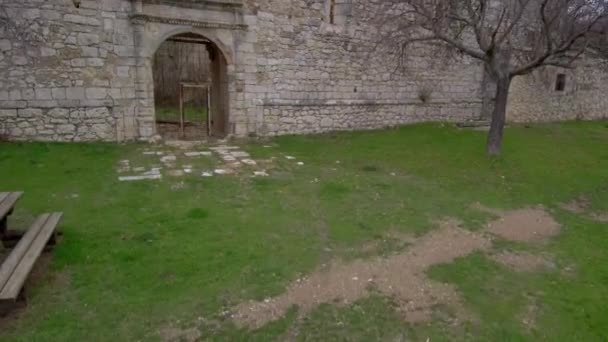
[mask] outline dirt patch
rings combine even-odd
[[[188,342],[193,342],[200,341],[202,336],[201,332],[196,328],[181,329],[179,328],[170,327],[169,328],[162,329],[159,333],[162,342],[179,342],[183,341]]]
[[[587,213],[591,204],[590,200],[584,196],[579,196],[579,197],[569,202],[561,204],[561,208],[572,213],[579,214],[586,214],[587,217],[595,221],[602,222],[608,222],[608,213],[600,212],[596,212],[587,214]]]
[[[500,218],[488,224],[487,231],[503,238],[514,241],[529,242],[540,242],[548,238],[559,234],[560,230],[560,225],[541,207],[533,208],[523,209],[502,213]]]
[[[563,209],[568,211],[574,213],[580,214],[585,213],[590,204],[590,203],[589,199],[584,196],[581,196],[567,203],[564,203],[560,205]]]
[[[476,251],[489,251],[492,245],[493,235],[516,241],[537,242],[559,233],[560,225],[540,207],[506,212],[492,210],[492,213],[502,218],[492,221],[483,232],[475,233],[459,228],[458,222],[450,220],[441,223],[439,229],[417,239],[408,239],[411,246],[402,253],[365,260],[358,260],[351,262],[336,261],[304,278],[298,280],[288,287],[287,291],[279,296],[259,301],[251,301],[243,303],[234,308],[232,317],[238,327],[258,328],[285,315],[289,308],[296,304],[301,318],[321,304],[328,303],[347,305],[368,296],[371,289],[393,299],[407,321],[414,323],[427,321],[431,319],[433,308],[438,305],[448,305],[456,310],[458,318],[467,315],[461,303],[461,296],[454,286],[429,279],[425,272],[432,266],[451,262],[457,258],[466,256]],[[519,270],[532,270],[545,264],[545,259],[531,255],[503,254],[495,256],[497,261]]]
[[[459,308],[460,296],[453,286],[433,281],[426,277],[425,272],[430,266],[449,262],[478,250],[488,249],[492,245],[489,240],[480,235],[458,228],[455,222],[446,222],[437,230],[420,238],[407,252],[386,258],[376,258],[372,260],[359,260],[351,263],[335,262],[326,269],[315,272],[308,277],[297,281],[288,288],[287,292],[279,296],[258,302],[246,302],[236,307],[233,316],[236,324],[242,327],[259,328],[268,322],[281,318],[292,305],[297,305],[301,316],[305,315],[322,303],[330,303],[349,304],[368,295],[368,290],[372,288],[394,299],[408,321],[417,322],[429,319],[432,307],[438,304],[451,304]]]
[[[539,314],[540,309],[535,298],[531,298],[529,303],[526,308],[521,317],[521,321],[525,328],[529,331],[533,330],[536,326],[537,318]]]
[[[593,220],[601,222],[608,223],[608,213],[592,213],[591,216]]]
[[[493,260],[515,271],[522,272],[529,272],[537,270],[548,266],[551,264],[546,259],[540,256],[529,253],[523,252],[517,253],[504,251],[500,253],[490,255],[489,257]]]

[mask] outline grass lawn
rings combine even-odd
[[[191,122],[195,123],[202,124],[207,122],[207,108],[187,105],[184,109],[184,117],[186,122]],[[157,107],[155,112],[156,120],[160,121],[175,122],[180,122],[180,113],[178,107]]]
[[[39,212],[63,211],[65,215],[60,227],[65,236],[52,253],[48,271],[33,287],[27,309],[1,321],[0,339],[10,341],[159,341],[167,328],[197,328],[204,340],[385,340],[456,341],[460,340],[559,341],[608,341],[608,224],[562,209],[559,205],[583,194],[589,201],[589,211],[608,213],[608,122],[576,122],[508,127],[503,156],[492,160],[484,155],[485,133],[434,124],[424,124],[383,131],[281,137],[266,142],[236,142],[257,159],[276,158],[267,178],[252,178],[245,174],[201,178],[199,173],[177,178],[165,177],[160,181],[118,182],[116,167],[120,159],[140,157],[145,145],[0,143],[0,191],[26,191],[9,223],[25,228]],[[497,243],[493,248],[551,254],[555,267],[534,272],[517,272],[499,264],[479,252],[427,270],[429,278],[456,286],[473,318],[454,325],[450,307],[435,307],[432,322],[414,324],[404,321],[391,299],[375,293],[350,305],[323,304],[300,320],[295,307],[283,318],[253,331],[237,327],[227,314],[238,303],[280,295],[295,280],[336,259],[354,260],[398,253],[408,248],[387,238],[396,232],[420,236],[437,228],[437,220],[448,217],[460,218],[465,228],[477,232],[493,215],[470,208],[476,201],[491,208],[514,209],[542,204],[562,226],[561,234],[537,246],[508,242]],[[531,303],[535,304],[533,325],[521,321]],[[374,241],[381,247],[371,250],[363,247]],[[297,166],[287,155],[305,164]]]

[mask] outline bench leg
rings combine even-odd
[[[9,314],[15,307],[16,306],[16,302],[7,300],[8,301],[0,301],[0,316],[5,316]]]
[[[51,246],[52,247],[56,245],[57,243],[57,232],[53,232],[47,243],[47,246]]]
[[[16,245],[23,236],[24,232],[12,230],[6,230],[3,236],[2,237],[2,243],[4,247],[10,249],[16,246]]]
[[[2,237],[3,238],[6,233],[7,227],[7,221],[8,215],[1,219],[0,220],[0,234]]]
[[[27,293],[25,285],[19,293],[18,297],[14,300],[10,300],[0,301],[0,316],[5,316],[18,309],[23,309],[27,307]]]

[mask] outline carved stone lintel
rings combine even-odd
[[[200,28],[214,28],[236,30],[245,30],[249,27],[244,24],[234,24],[211,22],[198,21],[186,19],[160,17],[141,14],[130,15],[131,22],[134,24],[144,24],[148,22],[164,23],[165,24],[190,26]]]

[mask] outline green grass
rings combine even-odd
[[[491,159],[484,155],[485,133],[432,124],[424,124],[383,131],[281,137],[268,142],[244,145],[256,159],[277,157],[270,178],[252,178],[244,176],[166,178],[157,182],[122,183],[117,181],[116,163],[123,158],[137,159],[145,145],[0,143],[0,189],[26,191],[10,223],[25,228],[37,213],[60,210],[66,214],[60,227],[65,237],[54,250],[49,272],[32,288],[28,310],[3,323],[0,339],[10,341],[116,341],[157,340],[162,327],[199,327],[205,340],[280,340],[296,335],[299,340],[515,340],[568,340],[599,341],[608,339],[608,226],[558,209],[560,203],[586,193],[594,210],[608,210],[608,124],[602,121],[508,127],[503,157]],[[357,252],[366,243],[381,240],[390,233],[422,234],[434,228],[437,218],[459,217],[469,229],[477,229],[492,217],[469,208],[474,201],[495,208],[519,208],[540,203],[548,207],[563,226],[563,233],[538,249],[556,256],[557,269],[533,273],[514,273],[478,253],[429,270],[431,278],[457,285],[475,319],[458,325],[450,324],[450,308],[438,308],[433,323],[412,326],[404,322],[389,299],[376,295],[349,306],[323,305],[302,320],[296,319],[297,307],[281,320],[254,331],[239,330],[222,313],[241,301],[279,295],[291,281],[334,258],[369,257]],[[527,328],[521,322],[521,316],[532,299],[539,311],[535,327]],[[381,255],[407,248],[390,241],[377,252]],[[287,155],[293,155],[305,165],[301,167],[283,157]],[[573,268],[571,274],[558,271],[565,267]]]
[[[189,122],[200,123],[207,123],[207,108],[188,105],[184,107],[184,115],[185,121]],[[157,121],[180,122],[180,113],[178,107],[157,107],[155,110],[156,119]]]

